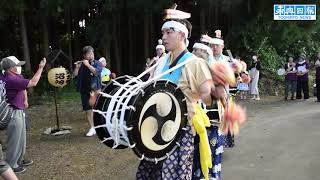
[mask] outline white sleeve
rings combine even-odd
[[[158,64],[153,74],[153,77],[157,76],[161,74],[164,67],[166,63],[166,59],[167,60],[169,56],[169,52],[166,56],[162,57],[157,60],[159,62],[157,62]]]

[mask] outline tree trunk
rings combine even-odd
[[[129,35],[128,42],[128,50],[129,56],[128,61],[129,61],[128,63],[129,69],[128,69],[130,73],[134,71],[135,68],[133,63],[134,61],[134,51],[133,51],[135,46],[134,45],[135,41],[134,40],[134,25],[133,27],[134,16],[129,16],[128,19],[128,32],[129,30],[128,35]]]
[[[232,26],[233,14],[234,14],[232,10],[232,4],[230,4],[228,8],[228,14],[227,18],[228,16],[227,21],[228,21],[227,25],[227,29],[225,30],[227,30],[225,33],[226,35],[227,31],[228,31],[230,30]]]
[[[110,54],[110,50],[111,40],[109,39],[106,41],[105,42],[103,49],[103,53],[106,59],[107,63],[107,67],[112,73],[113,71],[111,70],[115,68],[112,67],[112,61],[110,60],[111,58]]]
[[[144,34],[144,58],[145,58],[149,57],[149,53],[150,47],[149,43],[150,39],[149,41],[150,36],[149,27],[149,12],[145,12],[144,19],[144,32],[143,30]]]
[[[153,45],[155,44],[156,45],[158,44],[158,41],[157,40],[162,38],[161,36],[159,37],[155,37],[154,28],[154,24],[153,13],[148,14],[151,16],[149,18],[150,22],[149,26],[150,38],[150,43],[148,44]],[[156,47],[156,46],[152,46],[155,47]]]
[[[79,31],[76,31],[74,34],[73,31],[71,36],[73,37],[74,47],[73,45],[74,49],[74,57],[75,61],[78,61],[83,59],[83,57],[81,51],[80,42],[80,38]]]
[[[112,33],[114,48],[115,55],[116,69],[117,77],[119,73],[120,75],[121,73],[121,60],[120,49],[120,45],[119,41],[121,40],[123,40],[118,37],[118,34],[120,30],[118,27],[119,27],[119,23],[121,23],[120,21],[120,17],[118,13],[117,13],[112,16],[113,23]]]
[[[68,56],[71,58],[69,63],[69,67],[71,68],[73,67],[72,58],[73,60],[72,49],[72,32],[71,28],[72,24],[71,19],[71,15],[70,4],[68,3],[66,3],[65,8],[65,18],[67,27],[68,41]]]
[[[44,56],[48,56],[49,52],[49,36],[47,22],[46,18],[43,18],[42,22],[43,30],[43,50]]]
[[[200,13],[200,33],[206,33],[204,31],[206,30],[205,23],[206,22],[205,19],[205,12],[204,8],[201,8]]]
[[[215,6],[215,16],[214,14],[215,19],[214,23],[215,27],[214,31],[219,28],[220,30],[219,23],[219,6],[217,3]],[[222,18],[221,16],[220,18]]]
[[[27,27],[26,27],[24,11],[22,8],[19,13],[19,17],[21,30],[21,34],[23,45],[23,49],[24,59],[22,60],[26,61],[25,68],[27,71],[31,71],[30,57],[29,50],[28,42],[27,31]]]
[[[249,16],[251,13],[251,7],[250,0],[247,0],[247,10]]]
[[[72,45],[73,49],[72,57],[74,57],[74,61],[78,61],[83,59],[82,52],[81,54],[81,50],[80,37],[81,39],[80,33],[81,29],[80,31],[79,25],[78,23],[80,19],[79,18],[81,13],[79,11],[75,10],[74,11],[70,11],[71,17],[75,18],[72,20],[74,21],[70,20],[70,23],[72,23],[72,25],[71,27],[73,28],[70,33],[73,46]]]

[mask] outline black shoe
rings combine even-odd
[[[22,166],[20,166],[16,168],[13,168],[13,171],[18,174],[18,173],[22,173],[26,171],[26,169]]]
[[[284,100],[287,101],[287,97],[285,97]]]
[[[33,161],[31,160],[22,160],[22,165],[24,166],[28,166],[33,164]]]

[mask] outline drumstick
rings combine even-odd
[[[77,61],[73,63],[75,64],[75,65],[83,63],[83,61]]]
[[[226,109],[227,105],[227,101],[226,98],[220,98],[220,101],[224,109]]]

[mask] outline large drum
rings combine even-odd
[[[6,129],[11,119],[13,113],[13,109],[6,101],[5,97],[0,96],[0,130],[2,130]]]
[[[13,113],[13,109],[10,105],[10,104],[6,102],[7,99],[5,86],[5,82],[4,82],[0,80],[0,130],[2,130],[6,129],[11,119]]]
[[[187,109],[184,95],[180,89],[174,84],[169,81],[164,80],[160,80],[149,82],[143,82],[139,79],[128,76],[123,76],[109,82],[98,97],[94,110],[94,125],[99,139],[106,145],[115,149],[132,148],[135,153],[139,158],[156,163],[165,159],[179,146],[178,142],[185,132],[185,127],[187,123]]]

